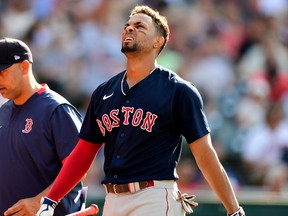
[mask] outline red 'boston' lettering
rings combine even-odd
[[[101,121],[97,119],[96,120],[96,121],[103,136],[105,136],[105,128],[103,126]]]
[[[147,112],[145,118],[144,116],[144,112],[143,110],[139,108],[134,111],[134,107],[122,107],[123,119],[123,125],[127,125],[131,124],[132,126],[137,127],[141,125],[140,127],[142,130],[146,130],[147,132],[151,132],[156,120],[159,117],[155,114],[150,113],[152,112]],[[121,123],[121,117],[119,117],[119,109],[114,109],[110,111],[109,115],[107,114],[103,114],[101,118],[101,120],[97,119],[96,120],[100,130],[103,136],[105,136],[105,131],[106,129],[109,133],[110,132],[115,128],[120,127]],[[131,115],[131,120],[130,118]]]
[[[111,121],[108,115],[106,114],[105,113],[102,117],[102,121],[107,130],[110,132],[112,131],[112,126]]]
[[[113,120],[112,124],[112,128],[119,127],[120,125],[120,120],[117,116],[119,112],[119,110],[117,109],[113,110],[111,110],[110,115],[111,119]]]
[[[134,114],[133,117],[132,121],[132,125],[136,127],[137,126],[140,124],[143,117],[143,110],[141,109],[137,109]]]
[[[152,128],[155,123],[155,121],[157,117],[157,115],[150,113],[152,112],[147,112],[146,116],[143,121],[143,124],[141,125],[141,129],[145,130],[149,132],[153,131],[152,130]]]
[[[122,107],[122,111],[124,114],[124,120],[123,124],[125,125],[129,125],[129,121],[130,113],[131,113],[135,110],[134,109],[133,107]]]

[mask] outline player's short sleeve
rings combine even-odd
[[[177,127],[182,135],[186,138],[187,142],[190,143],[196,140],[209,133],[210,130],[206,115],[204,110],[202,98],[195,86],[187,82],[178,86],[174,101],[174,117],[177,123]]]
[[[98,95],[97,88],[93,94],[92,94],[89,105],[86,112],[82,126],[80,132],[79,136],[80,138],[89,142],[96,143],[96,144],[103,143],[104,143],[104,137],[102,134],[96,119],[97,106],[97,103],[99,103],[97,95]]]
[[[68,104],[64,104],[60,105],[55,109],[51,118],[51,122],[52,136],[54,140],[56,150],[60,160],[62,160],[68,156],[74,148],[77,143],[79,139],[78,135],[82,124],[82,118],[79,112],[72,106]]]

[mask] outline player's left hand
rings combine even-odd
[[[4,216],[10,216],[8,215],[18,216],[22,215],[29,216],[35,216],[35,215],[40,207],[40,204],[38,198],[34,197],[32,198],[22,199],[20,200],[12,206],[6,211],[4,212]]]
[[[56,208],[57,204],[57,202],[48,198],[49,197],[45,197],[43,198],[42,198],[41,202],[41,206],[36,215],[37,216],[53,216],[55,208]]]

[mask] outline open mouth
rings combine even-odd
[[[129,36],[125,36],[127,37],[124,37],[123,41],[124,43],[128,43],[133,41],[133,37]]]

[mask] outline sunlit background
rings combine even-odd
[[[48,84],[50,88],[62,94],[84,115],[92,92],[97,86],[125,68],[125,57],[120,51],[122,30],[131,9],[137,4],[148,4],[167,17],[170,26],[171,36],[166,48],[158,59],[158,64],[168,67],[184,78],[192,82],[199,90],[203,98],[205,109],[212,132],[213,144],[232,182],[240,201],[247,205],[251,203],[276,204],[286,203],[288,212],[288,65],[288,0],[149,0],[145,1],[129,0],[0,0],[0,36],[19,38],[30,46],[34,58],[33,71],[39,81]],[[201,202],[219,202],[202,177],[186,144],[184,144],[182,157],[178,169],[180,190],[196,194]],[[100,152],[85,180],[85,185],[89,186],[89,200],[104,199],[104,190],[100,183],[103,173],[102,169],[103,153]],[[0,106],[5,100],[0,97]]]

